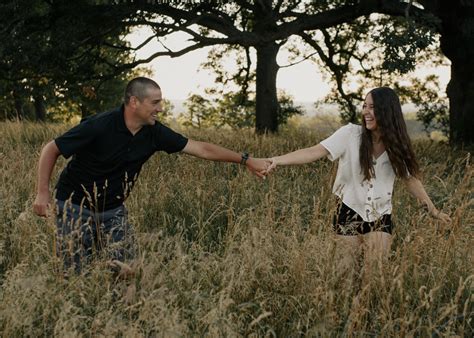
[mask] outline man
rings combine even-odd
[[[34,211],[37,215],[46,217],[49,209],[50,195],[49,184],[52,171],[59,156],[73,157],[61,174],[56,186],[58,245],[58,250],[64,258],[66,267],[74,267],[78,272],[90,259],[93,252],[104,254],[113,260],[120,262],[133,257],[133,230],[127,219],[127,212],[124,203],[132,188],[140,172],[142,166],[152,154],[160,150],[168,153],[181,152],[208,160],[241,163],[259,177],[263,177],[262,173],[268,165],[266,161],[248,157],[247,153],[240,154],[213,144],[188,139],[156,121],[156,116],[162,109],[162,94],[159,85],[151,79],[139,77],[130,81],[125,89],[124,103],[120,108],[84,119],[81,123],[44,146],[39,159],[37,193],[33,206]]]

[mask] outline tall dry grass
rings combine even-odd
[[[391,256],[388,263],[367,273],[364,281],[350,277],[337,268],[338,254],[330,227],[334,205],[331,187],[335,166],[326,160],[303,166],[281,168],[266,181],[259,181],[237,165],[209,162],[182,155],[157,154],[147,163],[127,204],[132,222],[136,228],[139,250],[137,275],[130,281],[117,280],[101,260],[94,263],[86,273],[65,279],[55,271],[58,264],[54,254],[54,219],[38,219],[30,211],[35,192],[36,166],[41,146],[68,127],[61,125],[0,123],[0,282],[0,331],[3,336],[285,336],[473,336],[473,247],[474,229],[472,164],[469,152],[452,150],[445,145],[419,140],[414,143],[423,168],[426,188],[436,205],[451,213],[454,222],[447,227],[430,218],[404,190],[400,182],[396,185],[394,211],[396,226]],[[328,134],[313,130],[290,128],[278,136],[256,137],[249,131],[183,131],[194,139],[214,142],[239,151],[246,149],[256,156],[266,157],[315,144]],[[123,295],[131,283],[136,289],[135,296],[127,299]],[[58,168],[66,163],[61,159]]]

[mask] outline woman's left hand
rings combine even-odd
[[[449,223],[453,221],[449,215],[438,210],[432,212],[433,217],[440,220],[445,223]]]

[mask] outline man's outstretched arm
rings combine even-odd
[[[49,185],[52,172],[57,160],[58,156],[61,154],[54,140],[44,146],[41,152],[38,164],[37,193],[35,200],[33,204],[33,209],[34,213],[40,216],[46,217],[48,209],[50,198],[50,194]]]
[[[243,155],[233,151],[211,143],[196,141],[189,139],[186,145],[182,151],[187,154],[200,158],[208,160],[238,163],[241,163]],[[261,178],[265,177],[263,173],[271,163],[267,160],[254,158],[249,157],[245,162],[246,167],[254,174]]]

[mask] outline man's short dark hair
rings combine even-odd
[[[124,95],[124,104],[128,104],[132,96],[135,96],[142,100],[147,97],[149,88],[161,89],[159,85],[153,80],[145,77],[136,77],[129,82],[126,87]]]

